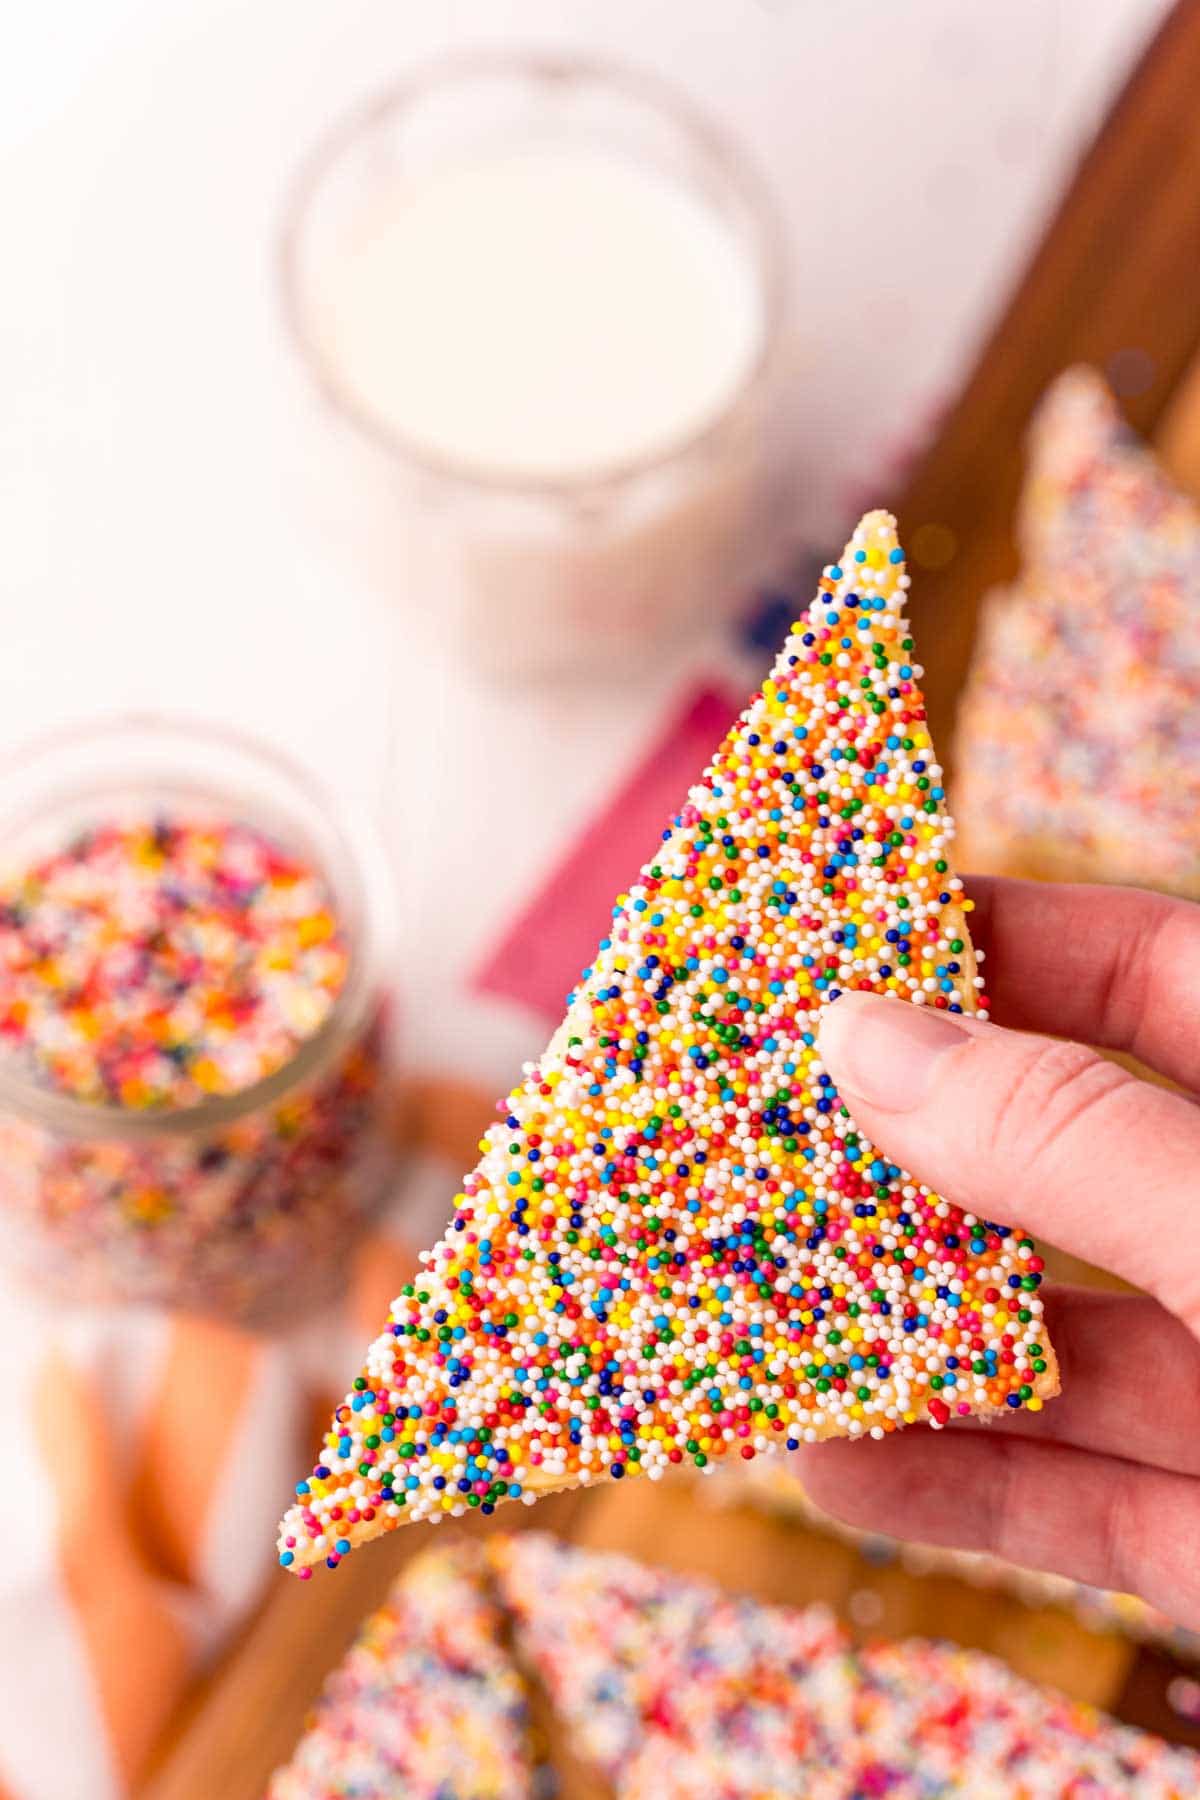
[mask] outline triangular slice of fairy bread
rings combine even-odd
[[[1039,1407],[1058,1387],[1038,1296],[1041,1262],[1020,1230],[972,1218],[909,1178],[857,1132],[815,1050],[820,1012],[848,987],[960,1012],[985,1004],[964,916],[971,908],[948,861],[951,830],[903,608],[909,578],[889,514],[864,518],[781,650],[773,671],[686,797],[651,861],[615,905],[611,927],[548,1049],[509,1097],[456,1201],[451,1223],[393,1307],[281,1528],[280,1561],[300,1573],[398,1525],[579,1485],[780,1450],[829,1436],[883,1435],[911,1422]]]
[[[477,1800],[528,1800],[534,1789],[528,1686],[505,1646],[506,1620],[494,1595],[485,1545],[475,1537],[418,1556],[395,1582],[384,1604],[365,1621],[353,1646],[329,1678],[292,1758],[273,1775],[265,1800],[383,1800],[383,1796],[428,1797],[471,1795]]]

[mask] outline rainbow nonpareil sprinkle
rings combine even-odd
[[[318,873],[245,824],[166,817],[99,822],[64,847],[17,872],[0,890],[0,1047],[19,1054],[28,1070],[50,1088],[77,1100],[135,1110],[176,1108],[244,1090],[278,1070],[324,1024],[346,979],[349,955],[327,884]]]
[[[353,1648],[327,1684],[311,1724],[289,1764],[275,1773],[266,1800],[433,1800],[529,1800],[534,1775],[528,1745],[528,1706],[526,1685],[501,1644],[502,1618],[486,1586],[482,1547],[461,1546],[423,1556],[398,1580],[386,1605],[370,1617]]]
[[[264,1324],[319,1303],[344,1280],[345,1254],[384,1195],[389,1169],[384,996],[368,990],[337,1020],[334,1013],[347,994],[353,949],[324,872],[231,814],[99,814],[68,841],[15,869],[0,887],[0,1062],[25,1085],[0,1105],[0,1217],[5,1254],[37,1282],[78,1300],[179,1305]],[[74,1106],[66,1121],[37,1105],[41,1090]]]
[[[849,987],[958,1012],[985,1005],[964,918],[970,906],[948,860],[951,829],[903,609],[908,577],[890,516],[866,517],[783,648],[770,678],[732,730],[626,895],[548,1050],[505,1103],[457,1200],[450,1227],[395,1304],[281,1529],[280,1561],[301,1572],[409,1519],[442,1518],[561,1488],[796,1447],[826,1436],[884,1435],[914,1421],[1040,1407],[1057,1383],[1039,1301],[1042,1261],[1021,1231],[965,1215],[912,1180],[856,1130],[816,1052],[820,1013]]]

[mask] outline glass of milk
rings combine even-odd
[[[655,80],[587,60],[493,53],[453,58],[390,89],[336,129],[299,172],[283,242],[283,293],[293,335],[347,446],[315,498],[406,610],[406,629],[435,628],[462,652],[499,670],[586,670],[629,666],[686,625],[693,631],[719,618],[771,560],[772,425],[783,308],[782,258],[770,204],[739,156],[707,122]]]

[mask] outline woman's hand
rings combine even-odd
[[[1052,1287],[1044,1297],[1049,1333],[1060,1363],[1063,1393],[1040,1412],[989,1425],[968,1421],[937,1434],[919,1427],[877,1442],[819,1444],[800,1453],[802,1479],[816,1503],[854,1525],[902,1537],[980,1550],[1110,1588],[1136,1592],[1179,1622],[1200,1629],[1200,1109],[1190,1097],[1139,1080],[1082,1045],[1125,1051],[1193,1093],[1200,1093],[1200,908],[1131,890],[981,880],[969,884],[978,904],[971,925],[984,949],[996,1023],[956,1018],[874,996],[847,993],[825,1014],[820,1051],[858,1127],[916,1177],[974,1214],[1021,1226],[1137,1285],[1148,1297]]]

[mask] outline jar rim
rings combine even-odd
[[[139,732],[162,738],[167,746],[158,775],[170,781],[169,745],[220,748],[283,785],[299,806],[313,809],[344,867],[336,872],[320,857],[317,870],[346,912],[341,921],[348,934],[350,953],[346,978],[321,1026],[295,1048],[278,1068],[244,1088],[183,1106],[135,1111],[86,1101],[56,1091],[0,1054],[0,1111],[21,1116],[66,1137],[127,1142],[208,1135],[268,1106],[323,1069],[361,1032],[372,997],[381,942],[377,895],[385,878],[381,846],[360,817],[345,827],[347,807],[311,770],[269,742],[215,722],[141,711],[130,711],[57,727],[20,742],[0,756],[0,784],[20,780],[31,763],[109,743]],[[215,779],[207,792],[209,803],[223,800],[221,785]],[[13,814],[0,803],[0,832]],[[70,790],[63,788],[59,799],[69,801]],[[103,782],[93,790],[102,796]]]
[[[295,349],[327,403],[375,447],[415,471],[454,487],[486,496],[595,506],[613,493],[710,454],[751,410],[773,375],[782,348],[788,285],[781,224],[771,191],[738,142],[670,82],[618,60],[599,56],[501,48],[451,52],[431,60],[360,102],[317,139],[295,172],[285,203],[277,253],[277,274],[285,326]],[[561,475],[519,475],[498,465],[439,452],[378,417],[354,397],[316,341],[306,310],[300,248],[310,205],[339,159],[383,122],[417,106],[425,96],[454,83],[488,77],[523,80],[562,90],[569,84],[599,84],[666,120],[701,158],[724,174],[750,220],[756,276],[762,300],[762,325],[754,355],[714,417],[636,455]]]

